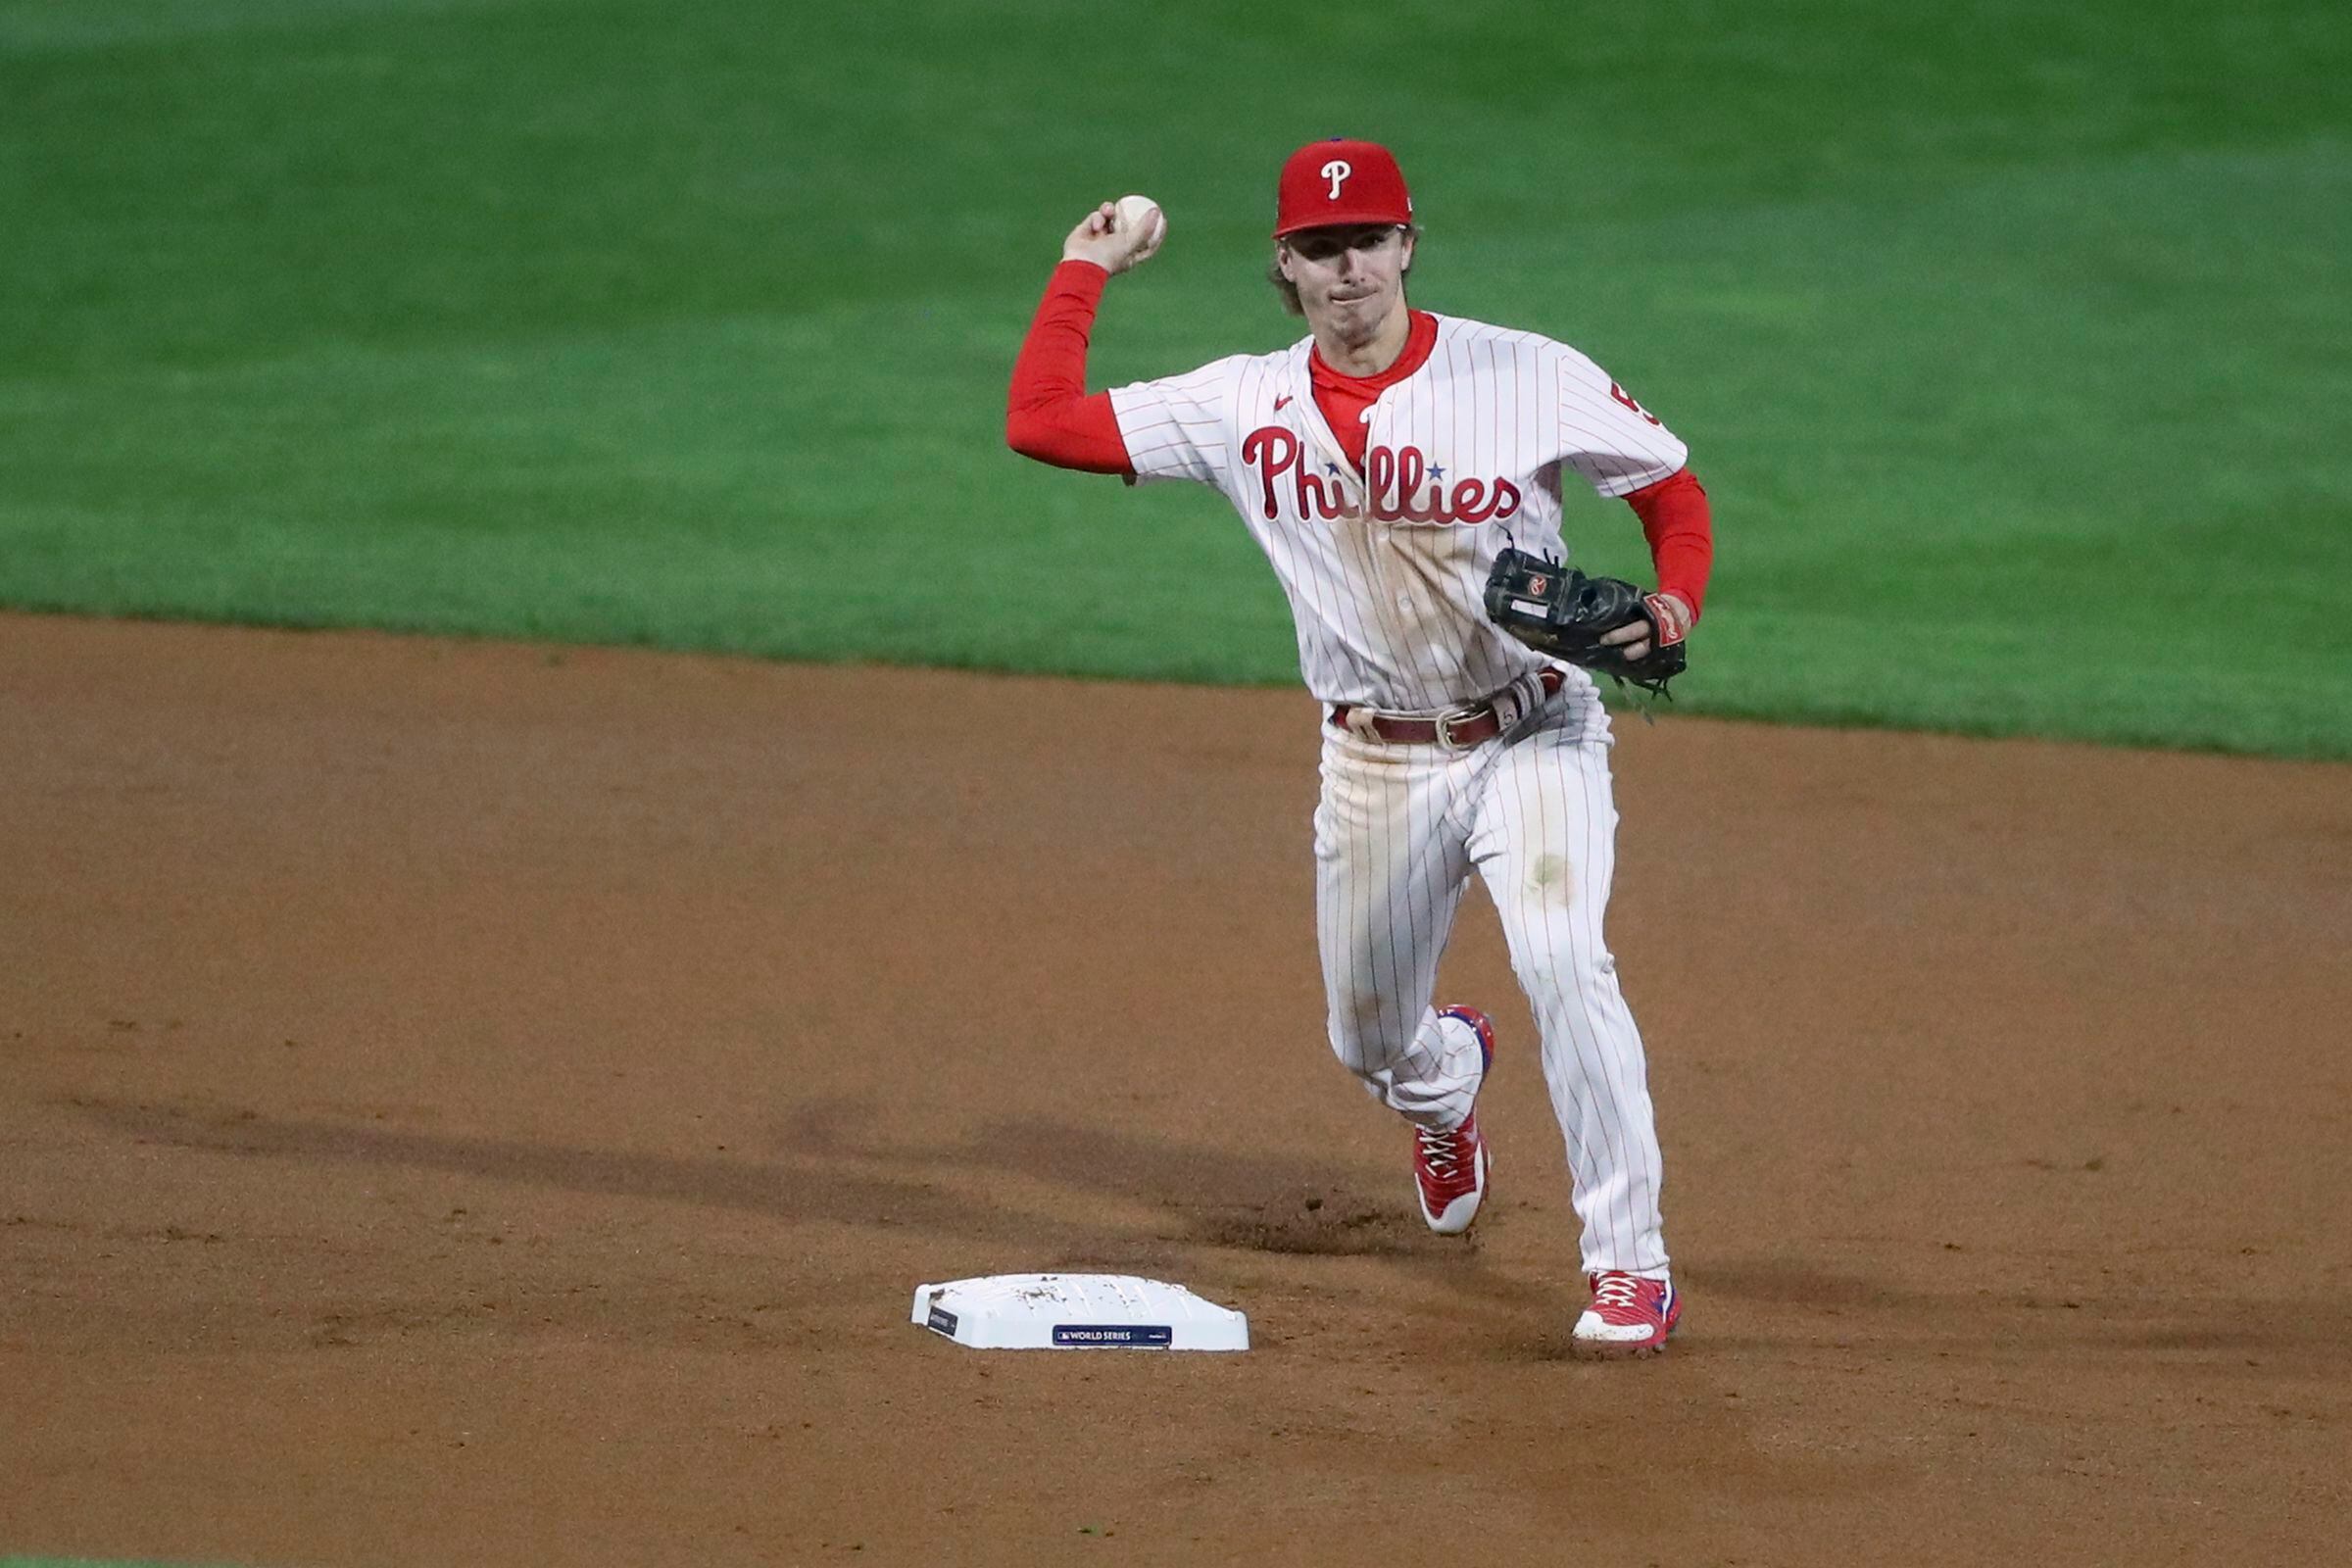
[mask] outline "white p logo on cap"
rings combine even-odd
[[[1341,184],[1354,172],[1350,164],[1343,160],[1335,159],[1325,164],[1319,172],[1332,182],[1328,199],[1334,201],[1339,200]]]

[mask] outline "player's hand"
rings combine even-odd
[[[1062,259],[1091,262],[1114,275],[1132,268],[1154,253],[1165,231],[1164,223],[1152,225],[1152,232],[1113,232],[1114,204],[1106,201],[1086,217],[1065,238]]]
[[[1670,592],[1661,592],[1647,597],[1653,612],[1658,613],[1670,634],[1667,640],[1679,642],[1687,636],[1695,618],[1693,612],[1679,596]],[[1650,642],[1649,629],[1642,621],[1632,621],[1600,636],[1599,641],[1603,645],[1623,648],[1628,659],[1638,661],[1648,655]]]

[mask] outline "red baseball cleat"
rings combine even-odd
[[[1416,1127],[1415,1171],[1417,1194],[1425,1222],[1440,1235],[1458,1235],[1470,1229],[1488,1188],[1491,1159],[1473,1110],[1459,1127],[1445,1132]],[[1469,1025],[1478,1036],[1482,1056],[1482,1073],[1492,1067],[1494,1038],[1490,1018],[1476,1008],[1457,1005],[1437,1009],[1441,1018],[1449,1017]]]
[[[1643,1278],[1620,1271],[1605,1271],[1587,1277],[1592,1293],[1592,1303],[1573,1327],[1572,1346],[1578,1354],[1592,1357],[1643,1357],[1660,1353],[1681,1318],[1683,1303],[1671,1281]]]

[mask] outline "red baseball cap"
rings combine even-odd
[[[1393,153],[1371,141],[1336,137],[1307,144],[1292,154],[1283,166],[1278,185],[1278,217],[1275,239],[1306,228],[1362,223],[1410,224],[1413,210],[1404,178]]]

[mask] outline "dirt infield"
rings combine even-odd
[[[1482,1113],[1497,1149],[1497,1197],[1469,1244],[1428,1236],[1411,1207],[1405,1135],[1354,1088],[1324,1048],[1310,926],[1314,710],[1301,696],[791,667],[640,654],[0,618],[0,1550],[258,1564],[1339,1562],[1907,1563],[2340,1562],[2352,1504],[2352,768],[1689,721],[1619,723],[1624,844],[1612,942],[1650,1046],[1686,1329],[1661,1362],[1592,1367],[1565,1358],[1577,1267],[1559,1146],[1492,911],[1473,895],[1444,991],[1496,1010],[1505,1038]],[[1170,1276],[1250,1312],[1257,1348],[1230,1357],[972,1353],[907,1324],[917,1281],[1063,1265]]]

